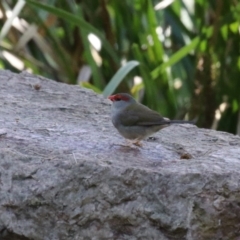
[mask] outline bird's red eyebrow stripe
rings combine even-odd
[[[125,101],[128,101],[130,99],[126,96],[120,95],[118,94],[114,94],[116,95],[112,95],[107,98],[111,100],[111,101],[115,101],[116,98],[119,98]]]

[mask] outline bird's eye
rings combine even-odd
[[[115,100],[116,101],[120,101],[122,99],[120,97],[116,97]]]

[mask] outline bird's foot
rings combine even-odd
[[[126,141],[126,145],[124,146],[131,148],[136,148],[133,146],[142,147],[142,145],[139,140],[133,140],[125,139]]]
[[[127,142],[126,144],[122,144],[118,143],[111,144],[111,147],[115,146],[119,146],[126,149],[133,150],[139,150],[139,147],[141,147],[141,144],[139,145],[132,142]]]
[[[134,145],[138,147],[143,147],[143,144],[139,141],[135,141],[137,142],[133,142]]]

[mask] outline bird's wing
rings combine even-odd
[[[126,108],[121,114],[123,116],[120,116],[122,120],[122,124],[126,126],[146,126],[161,125],[168,124],[169,122],[169,120],[165,119],[158,113],[141,104],[136,104],[138,105],[131,105]]]

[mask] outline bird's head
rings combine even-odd
[[[130,104],[135,103],[136,101],[133,97],[126,93],[117,93],[119,94],[112,95],[107,98],[110,99],[113,103],[113,107],[120,108],[124,108]]]

